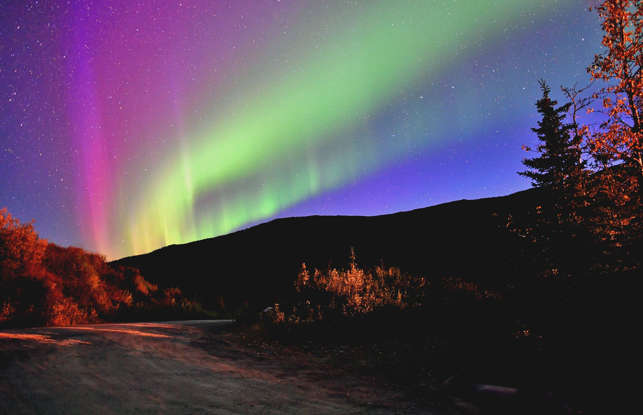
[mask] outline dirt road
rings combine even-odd
[[[294,364],[290,360],[253,352],[226,340],[226,326],[231,322],[218,320],[160,323],[99,324],[64,328],[44,328],[0,331],[0,414],[101,414],[156,413],[189,414],[211,413],[222,414],[274,414],[297,413],[312,414],[409,413],[428,412],[399,401],[393,392],[379,389],[363,380],[327,373],[325,369],[304,363]]]

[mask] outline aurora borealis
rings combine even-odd
[[[217,235],[279,216],[322,214],[378,214],[416,208],[450,200],[498,195],[528,187],[528,182],[514,173],[520,169],[521,145],[536,141],[529,129],[537,118],[533,105],[539,93],[536,80],[546,78],[552,86],[586,81],[585,70],[600,44],[600,27],[584,0],[269,1],[102,1],[11,3],[1,14],[0,84],[3,88],[0,115],[0,204],[23,220],[35,219],[40,235],[60,244],[76,244],[114,258]]]

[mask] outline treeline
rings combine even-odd
[[[640,275],[643,244],[641,197],[643,190],[643,77],[642,2],[638,0],[605,0],[596,9],[602,22],[604,48],[587,69],[592,82],[584,87],[560,87],[567,102],[560,106],[551,96],[551,89],[544,80],[540,81],[542,96],[536,104],[541,120],[533,130],[539,139],[537,148],[527,150],[537,154],[522,161],[528,170],[518,173],[531,179],[533,186],[541,189],[546,196],[541,204],[508,218],[507,228],[522,239],[523,256],[538,276],[552,279],[585,281],[589,279],[612,278]]]
[[[179,289],[173,288],[161,289],[156,285],[145,280],[135,268],[109,265],[102,256],[74,247],[63,248],[39,238],[32,224],[23,224],[4,209],[0,209],[0,327],[18,327],[48,325],[60,326],[108,320],[123,320],[202,316],[203,312],[199,305],[185,298]]]

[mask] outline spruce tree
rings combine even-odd
[[[525,248],[531,261],[533,270],[540,269],[537,273],[547,277],[559,277],[583,274],[586,261],[581,256],[588,252],[585,248],[586,238],[579,238],[580,234],[585,234],[582,227],[584,203],[585,164],[581,157],[582,134],[576,125],[565,121],[571,107],[571,102],[558,107],[558,102],[550,97],[551,90],[543,79],[539,83],[543,96],[536,102],[537,110],[541,117],[537,127],[532,129],[539,139],[539,144],[535,150],[539,153],[537,157],[524,159],[523,164],[530,169],[517,173],[531,179],[534,187],[541,189],[538,205],[511,218],[510,230],[518,233],[529,245]]]
[[[569,179],[576,176],[583,165],[580,155],[580,147],[581,137],[571,133],[575,130],[575,125],[564,122],[570,107],[570,103],[557,107],[558,102],[550,98],[551,89],[543,79],[538,82],[543,94],[536,104],[538,112],[543,116],[537,127],[531,130],[536,133],[540,142],[537,148],[540,155],[534,158],[523,159],[523,164],[530,169],[519,173],[519,174],[530,178],[534,187],[550,188],[553,192],[561,192]]]

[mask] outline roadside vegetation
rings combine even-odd
[[[201,317],[206,315],[199,305],[184,297],[178,288],[161,288],[144,279],[135,268],[109,265],[102,256],[74,247],[61,247],[39,238],[32,224],[23,224],[4,209],[0,211],[0,327],[19,327],[49,325],[61,326],[100,321],[163,319]]]

